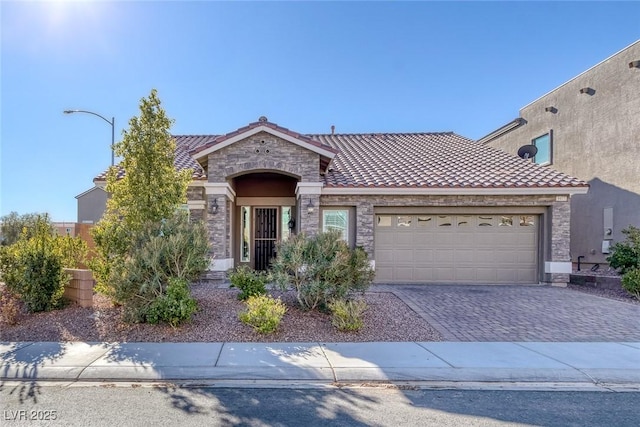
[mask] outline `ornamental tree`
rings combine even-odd
[[[186,202],[188,185],[192,175],[192,170],[176,170],[174,164],[176,144],[169,130],[174,120],[168,118],[157,95],[157,91],[153,89],[148,98],[142,98],[140,102],[140,115],[130,119],[128,129],[124,131],[122,140],[114,145],[114,153],[123,159],[119,165],[110,167],[107,176],[106,190],[110,195],[104,216],[92,231],[96,246],[96,256],[90,264],[97,282],[97,290],[114,297],[116,287],[125,273],[125,262],[133,247],[137,234],[150,224],[158,223],[173,216],[180,205]]]

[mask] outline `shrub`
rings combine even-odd
[[[178,279],[172,278],[167,287],[166,294],[154,300],[146,314],[146,321],[153,324],[161,322],[167,323],[173,327],[175,327],[186,321],[189,321],[197,309],[197,301],[191,297],[188,281],[182,279]]]
[[[155,300],[164,296],[172,279],[181,279],[188,283],[199,278],[209,265],[209,247],[205,228],[201,222],[192,223],[184,213],[178,213],[169,219],[158,223],[147,224],[140,232],[132,234],[133,242],[130,250],[123,259],[116,258],[108,265],[111,294],[116,302],[124,306],[126,320],[137,322],[145,321],[147,312]]]
[[[367,307],[366,301],[361,300],[346,300],[341,299],[330,302],[329,304],[329,308],[332,314],[332,325],[341,331],[359,331],[363,326],[362,316]]]
[[[88,250],[86,242],[79,237],[61,236],[57,236],[54,241],[54,253],[60,258],[63,268],[79,268],[80,265],[85,263]]]
[[[638,299],[640,299],[640,268],[636,268],[629,271],[622,277],[622,287],[628,292],[633,295]]]
[[[9,325],[13,325],[17,324],[19,315],[21,310],[20,307],[20,302],[18,298],[4,286],[0,291],[0,321],[4,323]]]
[[[266,294],[266,283],[268,279],[266,274],[263,272],[256,271],[245,265],[241,265],[229,273],[229,279],[231,283],[230,287],[238,288],[241,291],[238,295],[238,299],[242,300],[246,300],[251,296],[263,295]]]
[[[291,285],[295,290],[298,301],[303,309],[327,308],[329,301],[345,298],[354,292],[364,292],[370,285],[374,277],[374,273],[370,266],[366,252],[361,248],[350,249],[347,244],[342,240],[338,231],[328,231],[309,237],[302,233],[278,244],[277,256],[272,265],[274,276],[278,284],[284,289]]]
[[[63,303],[64,285],[71,279],[63,270],[63,259],[57,251],[56,244],[58,239],[53,235],[49,220],[47,215],[39,215],[35,220],[33,228],[29,233],[25,231],[19,240],[12,245],[0,248],[0,279],[5,283],[8,290],[21,299],[32,312],[46,311],[61,307]]]
[[[239,314],[239,318],[242,322],[251,326],[258,332],[263,334],[272,333],[277,329],[286,311],[286,307],[279,298],[275,299],[266,295],[250,296],[246,301],[247,310]]]
[[[607,259],[611,267],[619,270],[622,275],[635,268],[640,268],[640,228],[630,226],[626,229],[622,230],[622,232],[626,237],[624,241],[616,243],[611,247],[612,253]]]

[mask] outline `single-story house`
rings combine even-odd
[[[345,134],[299,134],[260,117],[258,121],[224,135],[176,135],[176,167],[194,169],[193,179],[188,191],[188,206],[192,216],[206,221],[215,258],[208,275],[209,279],[222,279],[228,269],[245,264],[257,269],[266,269],[275,253],[275,243],[295,233],[315,233],[320,230],[339,229],[348,243],[365,249],[375,270],[377,283],[512,283],[516,284],[567,283],[571,267],[569,252],[571,195],[587,193],[589,184],[567,175],[450,132]],[[106,175],[102,174],[93,181],[99,187],[104,185]]]

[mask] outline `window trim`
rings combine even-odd
[[[534,156],[533,161],[535,163],[544,166],[553,164],[553,130],[550,129],[549,131],[536,137],[532,139],[531,144],[538,147],[536,142],[543,137],[548,136],[548,161],[542,162],[538,162],[538,155]]]

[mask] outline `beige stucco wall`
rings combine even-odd
[[[630,225],[640,226],[640,127],[640,68],[630,68],[628,63],[640,59],[640,45],[639,41],[521,109],[520,115],[527,123],[487,144],[515,154],[520,146],[531,143],[533,139],[548,132],[553,131],[552,168],[589,182],[590,186],[589,194],[572,196],[571,257],[575,263],[578,256],[585,256],[581,261],[593,263],[605,263],[606,254],[602,254],[602,241],[609,238],[612,242],[624,240],[621,230]],[[609,236],[605,235],[605,212],[608,207],[613,209],[613,233]],[[579,93],[582,88],[590,88],[589,93]],[[548,107],[554,107],[554,112],[544,111]]]

